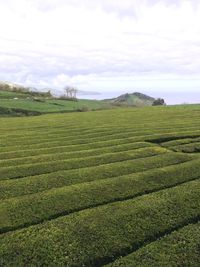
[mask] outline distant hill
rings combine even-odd
[[[137,107],[144,106],[152,106],[154,101],[155,101],[155,98],[149,96],[138,92],[134,92],[129,94],[130,93],[123,94],[115,98],[105,100],[108,101],[114,105],[123,106],[133,106]]]
[[[138,107],[151,106],[155,104],[159,105],[161,99],[156,99],[147,95],[138,92],[130,93],[123,94],[115,98],[102,100],[80,99],[70,99],[65,96],[55,97],[51,94],[51,90],[49,89],[44,90],[40,91],[35,88],[30,87],[26,87],[16,84],[8,82],[0,82],[0,116],[17,116],[38,115],[48,113],[74,112],[77,111],[87,111],[94,110],[115,108],[120,107]]]
[[[0,116],[22,116],[39,115],[49,113],[56,113],[84,111],[96,110],[112,108],[111,104],[105,101],[86,99],[68,99],[63,97],[57,98],[53,97],[50,92],[31,91],[33,89],[19,86],[14,84],[4,83],[0,82]]]
[[[26,88],[22,86],[11,82],[5,81],[0,81],[0,90],[7,89],[5,90],[11,91],[15,88]]]
[[[0,93],[3,92],[7,92],[7,94],[8,96],[10,92],[11,98],[13,94],[11,93],[17,93],[20,98],[33,97],[40,97],[44,98],[45,97],[52,98],[51,91],[49,90],[40,91],[33,87],[24,87],[24,86],[9,82],[5,81],[0,81]],[[2,93],[2,95],[1,98],[3,95]],[[6,95],[5,93],[4,95]]]

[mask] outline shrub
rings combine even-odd
[[[185,225],[198,219],[200,215],[200,200],[199,196],[200,192],[200,180],[194,182],[190,182],[180,186],[143,196],[136,199],[132,199],[82,211],[71,215],[62,217],[36,226],[32,226],[12,233],[7,233],[3,235],[0,241],[0,252],[1,266],[34,266],[38,264],[50,266],[56,265],[65,266],[101,266],[117,258],[121,255],[127,254],[140,247],[150,241],[163,236],[167,233]]]
[[[154,100],[152,104],[153,106],[157,106],[162,105],[160,106],[165,105],[165,103],[164,99],[160,98],[159,98],[155,100]]]
[[[180,184],[199,178],[200,166],[200,159],[194,162],[190,162],[174,166],[170,166],[159,169],[148,170],[146,173],[136,173],[110,178],[109,179],[95,180],[89,183],[85,183],[54,189],[31,195],[27,195],[13,199],[12,198],[1,202],[0,213],[0,217],[8,219],[0,221],[0,232],[6,231],[20,227],[37,223],[66,214],[103,204],[135,197],[145,194],[154,192],[165,188],[169,188],[174,186]],[[194,172],[190,175],[191,167],[193,167]]]
[[[155,267],[166,266],[200,266],[199,248],[200,246],[200,223],[195,224],[191,224],[180,229],[161,239],[151,243],[144,247],[131,254],[116,261],[110,264],[104,267],[118,267],[149,266]]]

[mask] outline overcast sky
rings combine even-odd
[[[76,86],[81,90],[101,92],[103,97],[110,92],[142,91],[151,94],[158,94],[162,96],[162,91],[168,93],[175,91],[187,93],[196,97],[200,96],[200,0],[195,0],[0,0],[0,79],[40,88],[47,87],[61,89],[66,85]]]

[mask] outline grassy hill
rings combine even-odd
[[[8,116],[11,115],[38,115],[48,113],[72,112],[75,111],[83,111],[103,109],[109,108],[112,106],[104,101],[82,99],[74,100],[69,100],[65,99],[60,100],[53,97],[51,95],[39,92],[17,91],[10,91],[0,90],[0,115]]]
[[[155,100],[155,98],[153,98],[144,94],[136,92],[135,93],[129,94],[128,93],[121,95],[118,97],[107,100],[106,100],[114,105],[123,106],[132,106],[139,107],[148,106],[152,106],[152,105]]]
[[[124,94],[112,99],[99,100],[79,99],[78,100],[68,99],[64,97],[56,98],[52,96],[50,90],[46,92],[41,92],[33,88],[28,88],[18,85],[6,82],[0,82],[0,116],[12,116],[35,115],[39,115],[49,113],[57,113],[79,111],[87,111],[92,110],[107,109],[119,107],[137,107],[152,106],[155,100],[156,99],[144,94],[136,92],[131,94]]]
[[[141,109],[123,108],[94,112],[59,114],[47,114],[42,116],[15,118],[0,118],[0,220],[0,266],[66,266],[70,267],[79,266],[95,267],[106,266],[112,267],[152,266],[200,266],[199,248],[200,244],[200,107],[195,106],[163,107],[145,107]]]

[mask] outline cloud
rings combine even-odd
[[[200,1],[178,0],[168,0],[164,1],[158,0],[125,0],[121,1],[113,0],[101,0],[97,1],[91,0],[48,0],[44,1],[34,0],[1,0],[0,19],[0,80],[8,80],[32,86],[62,88],[67,84],[78,86],[81,89],[99,91],[114,90],[119,87],[132,87],[140,81],[153,79],[164,83],[168,79],[175,79],[182,84],[181,79],[195,80],[200,79],[198,72],[200,68]],[[147,88],[147,83],[140,83]],[[120,83],[116,83],[120,77]]]

